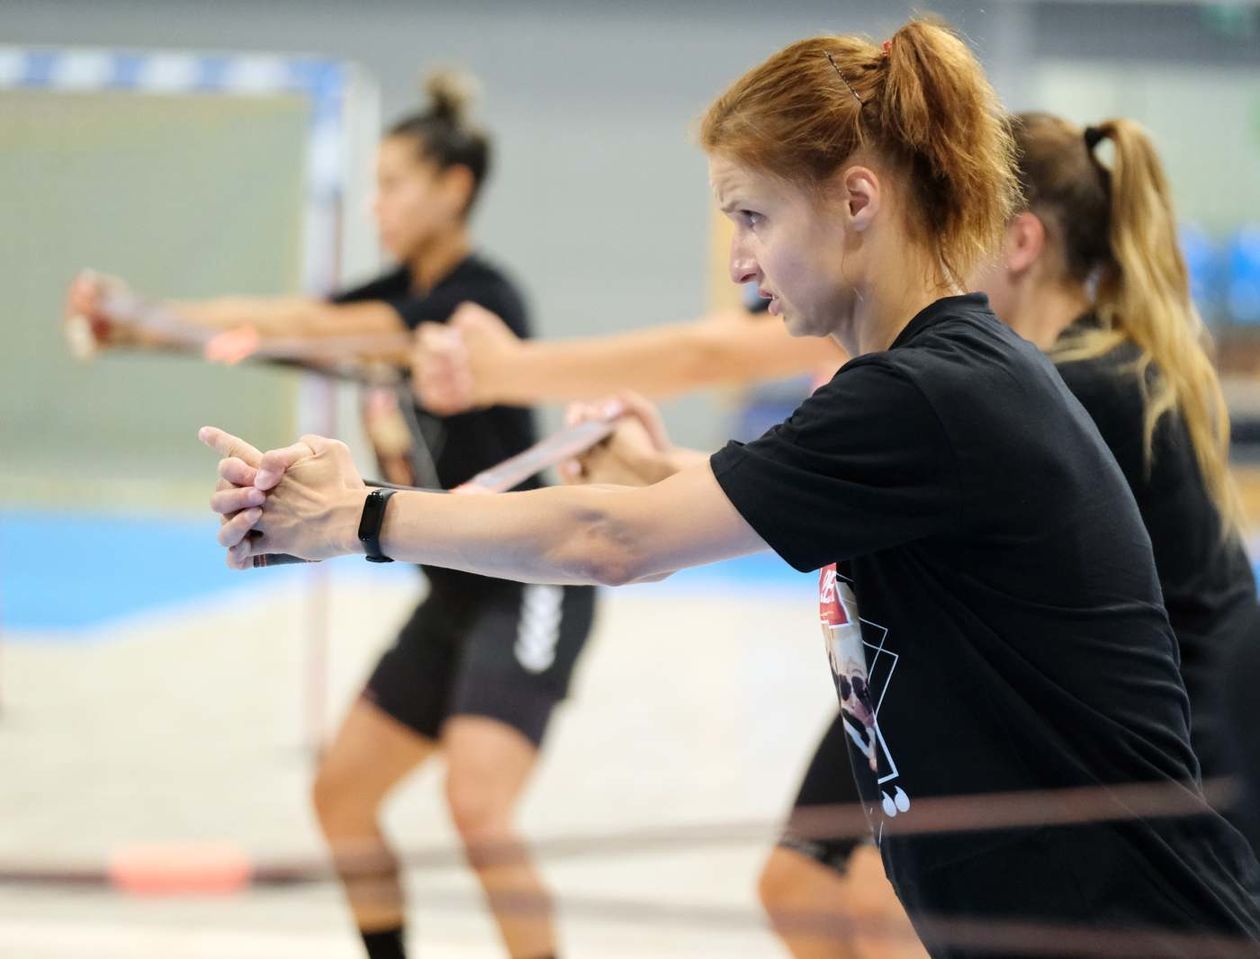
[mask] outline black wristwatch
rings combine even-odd
[[[381,551],[380,536],[388,500],[397,491],[389,488],[374,488],[366,497],[357,534],[360,542],[364,545],[367,561],[377,563],[386,563],[394,561]]]

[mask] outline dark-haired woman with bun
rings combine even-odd
[[[718,204],[737,226],[729,257],[732,281],[755,283],[794,335],[833,336],[853,358],[784,421],[751,444],[731,443],[708,459],[681,461],[658,482],[640,487],[578,486],[470,499],[407,491],[391,499],[380,541],[388,555],[516,579],[616,584],[660,579],[682,568],[771,548],[797,569],[819,571],[820,622],[846,720],[846,747],[889,878],[932,957],[1123,954],[1191,959],[1254,952],[1260,931],[1256,861],[1245,841],[1205,802],[1190,741],[1188,704],[1148,537],[1126,479],[1089,418],[1043,353],[996,318],[983,295],[966,293],[968,277],[997,247],[1019,203],[1013,142],[997,98],[975,57],[954,33],[931,22],[911,21],[882,46],[856,36],[817,36],[790,44],[731,84],[708,108],[699,132]],[[315,436],[261,455],[237,438],[207,426],[200,438],[224,456],[211,506],[226,519],[218,537],[233,567],[248,567],[254,555],[283,552],[314,558],[362,551],[353,534],[369,495],[344,445]],[[1099,800],[1089,817],[1054,816],[1064,805],[1047,799],[1026,819],[1005,818],[1004,796],[1079,796],[1079,789]],[[1141,815],[1119,787],[1135,784],[1176,804],[1167,816]]]
[[[532,773],[553,708],[565,697],[572,670],[593,623],[594,593],[592,587],[526,584],[425,565],[429,592],[378,664],[321,759],[313,790],[314,808],[340,874],[369,959],[404,957],[404,901],[398,865],[379,824],[382,805],[394,787],[439,751],[445,760],[447,805],[495,916],[508,954],[515,959],[547,959],[557,950],[546,891],[513,827],[515,809]],[[489,137],[464,117],[469,83],[458,74],[440,73],[428,80],[429,108],[399,120],[385,134],[378,149],[375,212],[381,243],[398,261],[397,267],[366,284],[324,300],[312,298],[259,299],[229,298],[168,304],[187,321],[215,328],[251,327],[265,338],[405,333],[422,323],[445,322],[461,303],[474,303],[498,315],[517,336],[529,336],[525,305],[519,289],[498,267],[477,253],[468,220],[490,167]],[[419,476],[423,484],[454,488],[480,471],[528,447],[536,439],[531,413],[525,408],[496,406],[444,418],[417,408],[413,428],[421,432],[436,476]],[[90,316],[99,308],[100,287],[80,280],[70,296],[75,312]],[[398,476],[383,463],[388,478],[411,484],[413,477]]]

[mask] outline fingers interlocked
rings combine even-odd
[[[223,456],[218,465],[218,483],[210,501],[211,509],[220,515],[221,527],[216,540],[228,549],[227,562],[232,568],[244,568],[250,565],[250,534],[262,520],[262,507],[266,497],[266,489],[274,488],[280,476],[269,473],[262,477],[267,483],[259,484],[259,477],[266,458],[262,452],[240,438],[214,427],[203,427],[198,434],[202,442]]]

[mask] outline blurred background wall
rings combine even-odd
[[[0,43],[302,52],[355,61],[380,82],[386,122],[417,103],[420,72],[434,63],[464,64],[484,81],[483,119],[498,138],[498,166],[477,224],[485,247],[514,270],[532,295],[538,329],[547,336],[575,335],[690,317],[703,309],[710,211],[704,160],[693,144],[692,126],[710,97],[741,71],[791,39],[819,31],[865,32],[880,40],[913,10],[910,4],[804,0],[772,3],[646,0],[625,4],[570,0],[447,3],[313,0],[161,0],[0,0]],[[1200,227],[1219,261],[1245,224],[1260,221],[1260,10],[1253,4],[989,2],[941,2],[930,6],[964,32],[983,58],[1009,107],[1058,109],[1084,121],[1119,112],[1139,118],[1153,130],[1170,167],[1184,215]],[[675,403],[671,411],[681,437],[696,444],[717,442],[713,398]],[[1213,302],[1224,303],[1224,277]]]

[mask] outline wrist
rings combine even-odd
[[[682,447],[671,447],[667,450],[662,451],[659,455],[661,475],[659,476],[658,481],[690,468],[700,463],[707,463],[708,455],[700,451]]]
[[[359,540],[358,532],[366,499],[371,489],[363,488],[356,490],[348,490],[331,510],[333,531],[333,547],[337,555],[363,555],[365,551],[364,544]]]
[[[656,483],[668,478],[684,469],[684,465],[673,449],[659,452],[656,458],[655,464],[657,471]]]
[[[637,457],[633,465],[634,472],[640,477],[644,485],[652,485],[668,478],[678,471],[680,467],[675,463],[670,451],[652,450]]]

